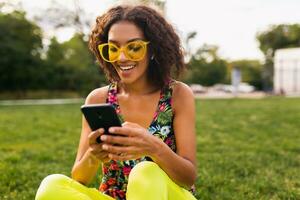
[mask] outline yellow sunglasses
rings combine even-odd
[[[123,52],[126,58],[131,61],[139,61],[143,59],[147,51],[147,45],[149,42],[144,41],[140,40],[136,40],[128,43],[124,46],[120,48],[121,47],[119,47],[113,43],[105,43],[98,45],[98,49],[101,56],[106,62],[114,62],[118,60],[120,56],[121,52]]]

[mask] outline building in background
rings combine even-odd
[[[290,48],[286,49],[282,49],[276,50],[274,60],[274,91],[276,94],[280,94],[296,96],[300,95],[300,48]]]

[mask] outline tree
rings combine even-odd
[[[51,38],[51,42],[41,60],[41,55],[43,51],[42,40],[42,31],[35,23],[26,19],[25,11],[15,11],[7,14],[0,13],[0,91],[8,90],[11,91],[19,91],[24,95],[27,90],[73,90],[85,94],[94,88],[98,87],[105,82],[104,74],[100,72],[99,68],[95,62],[95,58],[89,50],[85,35],[81,33],[75,33],[69,41],[59,43],[55,37]],[[0,9],[4,6],[0,3]]]
[[[273,70],[274,72],[273,65],[274,65],[273,61],[275,52],[277,49],[293,47],[300,47],[300,24],[281,24],[279,25],[272,25],[266,30],[262,32],[257,33],[256,37],[260,44],[260,50],[264,53],[265,57],[265,63],[262,75],[264,82],[264,89],[269,91],[272,87],[273,83]]]
[[[268,57],[266,58],[273,58],[274,56],[275,50],[282,48],[295,47],[299,47],[300,45],[300,24],[294,24],[290,25],[286,24],[281,24],[279,25],[275,25],[271,26],[268,30],[261,32],[257,34],[257,39],[260,43],[260,48],[263,53]]]
[[[190,31],[192,32],[188,32],[184,40],[185,50],[185,58],[186,62],[189,62],[190,58],[191,60],[192,53],[190,45],[190,41],[196,37],[197,33],[196,31]]]
[[[6,14],[0,13],[0,83],[0,90],[4,91],[5,90],[22,91],[26,90],[30,88],[39,87],[38,83],[40,82],[39,75],[36,69],[42,68],[40,54],[42,47],[42,36],[41,29],[37,25],[32,22],[28,21],[25,16],[25,12],[21,11],[16,11]]]
[[[47,52],[47,59],[46,59],[49,70],[50,76],[49,83],[50,81],[49,87],[58,89],[63,90],[74,90],[85,94],[92,89],[98,87],[105,82],[105,78],[103,73],[101,73],[100,69],[94,61],[94,56],[89,52],[87,42],[83,39],[83,35],[77,33],[68,41],[61,43],[58,42],[55,37],[51,39],[51,43]]]
[[[51,42],[46,53],[46,61],[45,59],[46,64],[45,71],[45,75],[46,73],[48,78],[47,81],[46,88],[51,90],[52,89],[60,90],[64,89],[68,89],[68,85],[66,83],[65,77],[68,72],[67,71],[63,65],[64,57],[64,50],[62,44],[61,44],[57,41],[56,37],[52,37],[50,41]]]
[[[52,1],[51,2],[51,6],[45,10],[41,10],[41,13],[35,16],[35,20],[39,23],[44,24],[48,24],[48,26],[52,28],[55,32],[56,31],[63,28],[71,28],[75,30],[75,33],[84,34],[88,35],[87,34],[90,30],[91,24],[91,20],[88,16],[87,14],[81,7],[78,0],[73,0],[74,9],[70,9],[63,4],[54,0]],[[47,13],[47,17],[45,17],[45,13]]]
[[[101,84],[105,83],[105,78],[103,73],[100,69],[98,65],[96,65],[94,55],[89,51],[87,42],[84,39],[84,34],[75,33],[73,37],[70,40],[63,43],[63,48],[65,52],[64,60],[62,63],[67,69],[68,72],[70,72],[68,80],[69,88],[82,91],[87,91],[93,89]]]
[[[222,83],[225,81],[226,73],[226,62],[220,58],[219,57],[217,53],[218,49],[218,47],[213,45],[208,45],[204,44],[191,58],[188,64],[188,68],[189,68],[185,82],[190,83],[197,83],[202,85],[209,86],[213,85],[217,83]]]

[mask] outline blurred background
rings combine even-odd
[[[279,199],[300,200],[300,194],[300,51],[300,0],[253,0],[249,1],[229,0],[187,0],[183,1],[169,0],[136,0],[128,1],[106,0],[66,0],[62,1],[48,0],[0,0],[0,199],[34,199],[36,191],[42,179],[49,174],[57,173],[69,175],[75,158],[81,128],[81,117],[80,108],[87,94],[93,89],[107,84],[105,77],[88,48],[88,38],[96,17],[112,6],[124,2],[136,3],[141,2],[156,6],[175,28],[181,39],[185,54],[185,62],[188,67],[187,73],[182,78],[192,89],[196,98],[196,114],[198,177],[196,184],[196,199],[246,199],[275,200]],[[101,170],[90,186],[98,188]]]
[[[242,1],[231,0],[224,2],[216,0],[208,1],[166,1],[154,0],[144,1],[131,1],[132,2],[146,2],[156,5],[176,29],[181,38],[185,53],[185,61],[189,69],[182,81],[189,83],[198,96],[230,96],[229,94],[236,96],[240,93],[248,93],[248,96],[260,97],[266,94],[295,95],[300,95],[300,52],[298,48],[300,44],[300,15],[298,11],[300,4],[297,0],[256,1]],[[63,98],[84,97],[93,88],[98,87],[107,83],[104,76],[87,47],[87,42],[91,28],[94,24],[95,18],[108,8],[120,2],[115,0],[90,0],[86,1],[72,0],[63,1],[47,0],[43,1],[33,0],[15,0],[5,1],[1,0],[0,7],[1,14],[0,79],[0,99],[45,98]],[[277,49],[288,49],[290,50],[278,51],[278,60],[275,59]]]

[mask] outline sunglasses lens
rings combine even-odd
[[[146,43],[142,41],[135,41],[128,43],[125,47],[121,48],[120,48],[114,44],[110,43],[103,44],[98,46],[100,53],[101,56],[105,61],[110,62],[114,62],[118,60],[121,52],[123,52],[128,60],[135,61],[141,60],[145,56],[146,50]]]
[[[119,56],[120,53],[119,48],[114,45],[109,44],[108,47],[108,57],[109,59],[107,60],[113,61],[117,60]]]
[[[116,46],[112,44],[105,44],[100,48],[99,46],[99,50],[102,57],[105,61],[112,62],[118,59],[119,53],[119,48]]]
[[[135,61],[140,60],[144,57],[146,50],[145,46],[142,42],[136,41],[135,42],[129,43],[126,47],[126,54],[128,58],[128,59],[133,60]]]

